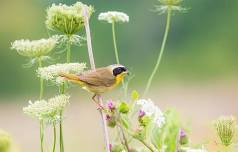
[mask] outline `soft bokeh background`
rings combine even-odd
[[[204,143],[213,136],[211,121],[220,115],[227,114],[238,115],[238,44],[238,0],[185,0],[184,6],[188,8],[188,13],[175,13],[172,18],[172,24],[166,49],[160,70],[157,74],[150,92],[150,97],[164,110],[169,107],[175,107],[181,115],[184,122],[191,127],[191,140],[195,143]],[[38,124],[23,114],[22,109],[29,99],[37,99],[38,95],[39,83],[35,73],[35,68],[22,68],[23,64],[28,62],[25,58],[21,57],[14,51],[9,49],[12,41],[23,38],[36,39],[48,36],[45,27],[46,8],[53,3],[62,3],[73,4],[76,0],[0,0],[0,68],[1,72],[0,81],[0,128],[4,129],[12,134],[16,144],[22,152],[36,151],[38,144]],[[126,12],[130,17],[130,23],[116,25],[120,58],[122,63],[129,67],[136,77],[131,81],[130,88],[143,91],[147,79],[155,63],[162,39],[165,21],[165,15],[158,16],[152,11],[154,5],[159,3],[155,0],[83,0],[83,2],[93,5],[96,10],[91,20],[91,30],[97,67],[115,63],[111,35],[111,25],[97,21],[98,14],[103,11],[114,10]],[[103,140],[99,117],[94,104],[90,100],[90,94],[83,91],[78,87],[74,86],[68,91],[72,96],[71,104],[66,113],[65,125],[66,151],[102,151]],[[88,62],[86,46],[73,48],[73,61]],[[53,96],[56,92],[56,87],[48,86],[46,98]],[[109,92],[105,97],[115,99],[119,96]]]

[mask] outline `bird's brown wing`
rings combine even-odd
[[[88,71],[79,75],[79,78],[81,81],[90,85],[99,86],[103,86],[108,87],[112,86],[115,82],[115,78],[112,73],[108,68],[99,68],[95,70]]]

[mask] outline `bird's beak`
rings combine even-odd
[[[129,71],[125,71],[126,74],[129,75],[130,75],[130,72]]]

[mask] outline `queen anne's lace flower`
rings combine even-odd
[[[35,101],[34,103],[31,101],[29,101],[29,105],[28,106],[23,108],[24,113],[38,120],[43,120],[48,122],[57,121],[60,119],[60,114],[65,108],[69,103],[69,100],[70,96],[66,95],[60,95],[49,99],[48,101],[44,100]]]
[[[84,16],[83,9],[87,9],[90,15],[92,14],[93,10],[94,9],[90,6],[88,6],[80,2],[78,2],[73,5],[69,6],[68,6],[64,4],[61,4],[57,5],[53,4],[52,5],[47,11],[47,17],[46,24],[48,28],[52,30],[56,30],[65,33],[63,34],[71,35],[79,31],[80,29],[84,24]]]
[[[57,111],[51,107],[49,105],[47,101],[45,100],[39,100],[34,102],[30,101],[29,100],[29,104],[28,106],[23,108],[23,112],[28,115],[39,120],[43,120],[50,117],[55,115]]]
[[[181,11],[185,11],[186,9],[182,7],[180,6],[182,5],[180,5],[183,0],[160,0],[158,1],[162,4],[161,5],[157,5],[156,7],[156,11],[160,13],[161,14],[167,12],[168,10]]]
[[[49,80],[54,81],[58,84],[64,81],[60,76],[59,78],[59,74],[64,73],[71,73],[75,74],[82,73],[86,67],[86,64],[84,63],[66,63],[64,64],[59,64],[51,65],[47,67],[43,67],[38,69],[37,72],[38,76],[46,80]]]
[[[55,47],[57,43],[57,39],[53,37],[47,39],[33,40],[34,41],[27,40],[21,39],[23,40],[17,40],[12,43],[11,49],[15,49],[20,55],[33,58],[40,57],[45,55],[52,51]]]
[[[122,12],[112,11],[107,11],[109,12],[104,12],[99,14],[98,19],[103,21],[107,21],[108,23],[121,22],[129,22],[129,16],[126,14]]]
[[[52,108],[57,110],[58,112],[62,112],[67,105],[69,104],[69,100],[70,96],[66,95],[58,95],[60,96],[56,96],[54,97],[49,99],[48,103],[51,108],[52,106]]]
[[[149,99],[150,100],[141,99],[136,102],[137,104],[137,105],[141,106],[141,109],[140,110],[144,112],[146,116],[148,116],[152,118],[154,123],[158,125],[158,127],[162,127],[163,126],[165,122],[165,118],[164,115],[160,109]]]

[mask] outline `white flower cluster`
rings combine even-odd
[[[23,108],[23,112],[28,115],[39,120],[44,120],[49,122],[52,121],[56,121],[59,119],[59,115],[69,103],[69,98],[71,98],[67,95],[60,95],[49,99],[48,101],[44,100],[39,100],[34,102],[34,103],[31,101],[29,101],[29,105],[28,106]]]
[[[147,116],[151,117],[153,121],[158,127],[162,127],[165,123],[165,119],[164,115],[160,109],[160,108],[155,105],[150,99],[146,100],[145,99],[141,99],[139,100],[135,103],[141,107],[140,111],[141,109],[145,114]]]
[[[195,149],[188,147],[183,149],[187,152],[207,152],[207,150],[203,149],[205,148],[199,149]]]
[[[58,84],[60,84],[64,81],[63,78],[59,77],[59,74],[66,73],[71,73],[75,74],[82,73],[86,67],[86,64],[84,63],[65,63],[63,64],[59,64],[51,65],[47,67],[38,68],[37,72],[38,76],[46,80],[49,80],[54,81]]]
[[[44,56],[45,55],[52,51],[55,47],[57,43],[57,39],[53,37],[47,39],[33,40],[34,41],[27,40],[21,39],[23,40],[18,40],[14,41],[11,45],[11,49],[15,49],[20,55],[33,58],[38,57]]]
[[[160,5],[155,6],[156,10],[159,14],[162,14],[168,11],[169,10],[178,11],[182,12],[187,10],[186,9],[180,6],[180,3],[184,0],[160,0],[158,1],[162,4]]]
[[[78,2],[73,5],[69,6],[68,6],[64,4],[60,4],[58,5],[52,4],[52,5],[47,11],[47,15],[46,24],[49,29],[53,30],[57,30],[66,34],[71,35],[79,31],[79,30],[84,24],[84,14],[83,12],[86,8],[89,13],[89,15],[91,15],[93,11],[93,8],[90,6],[88,6],[80,2]]]
[[[126,14],[122,12],[112,11],[107,11],[109,12],[104,12],[99,14],[98,19],[98,20],[107,21],[108,23],[121,22],[129,22],[129,16]]]

